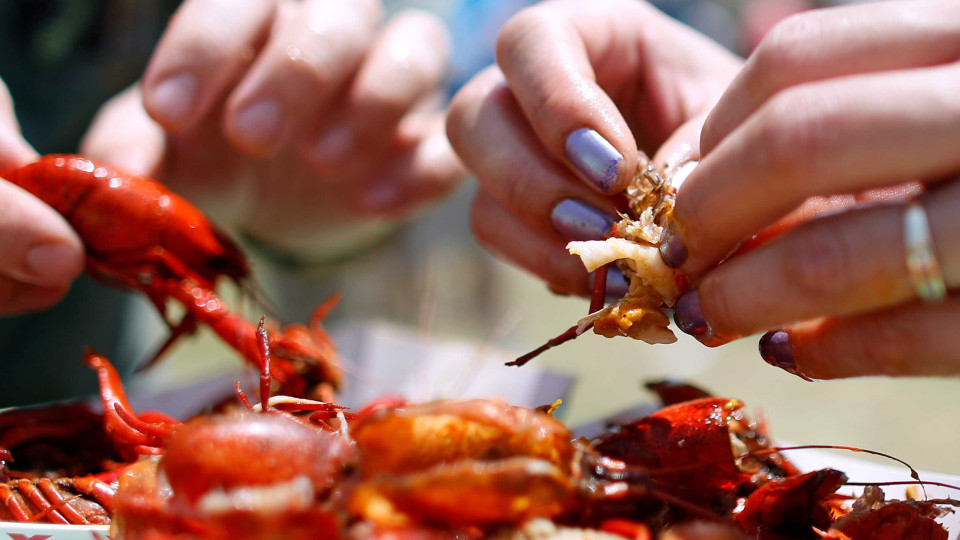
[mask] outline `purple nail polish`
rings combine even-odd
[[[676,235],[672,224],[668,223],[661,237],[659,248],[662,259],[667,266],[674,268],[679,268],[686,260],[688,256],[688,251],[682,240]]]
[[[768,332],[762,336],[759,342],[759,350],[761,355],[766,362],[771,365],[810,381],[811,379],[799,372],[795,361],[793,348],[790,342],[789,334],[781,330]]]
[[[568,158],[584,176],[602,190],[606,192],[613,188],[616,183],[620,164],[623,160],[622,154],[608,141],[595,130],[588,128],[581,128],[573,132],[566,138],[565,151]]]
[[[614,219],[592,206],[574,199],[564,199],[555,205],[551,212],[551,221],[555,229],[561,234],[574,240],[600,240],[614,223]]]
[[[611,301],[617,301],[629,292],[629,281],[617,267],[611,265],[607,271],[607,276],[605,294],[606,300]]]
[[[692,290],[685,293],[679,297],[674,307],[674,320],[681,331],[697,338],[708,337],[710,333],[710,329],[702,313],[697,290]]]

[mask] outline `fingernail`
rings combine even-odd
[[[153,87],[146,97],[147,108],[156,119],[162,123],[170,125],[182,125],[186,123],[194,110],[196,104],[198,83],[195,77],[189,73],[180,73],[162,80]]]
[[[668,266],[674,268],[679,268],[686,260],[688,256],[688,252],[687,248],[683,242],[676,234],[674,225],[668,222],[661,236],[659,249],[663,262]]]
[[[46,280],[59,281],[72,279],[78,271],[77,255],[75,250],[66,245],[59,243],[45,243],[34,246],[27,252],[26,259],[27,269],[34,275]]]
[[[794,353],[789,334],[781,330],[768,332],[762,336],[759,343],[759,350],[762,357],[768,364],[782,369],[790,373],[798,376],[808,381],[813,380],[802,374],[798,369],[795,360]]]
[[[249,147],[257,151],[268,152],[279,144],[279,139],[282,134],[284,121],[283,111],[279,102],[273,99],[263,99],[248,106],[235,115],[231,126],[235,136],[241,140]]]
[[[614,219],[593,206],[574,199],[564,199],[555,205],[551,212],[551,221],[555,229],[561,234],[574,240],[600,240],[607,233],[614,223]]]
[[[627,294],[629,290],[629,281],[617,267],[611,265],[607,270],[607,276],[605,292],[605,296],[608,301],[613,301],[618,300]]]
[[[612,144],[601,136],[597,131],[587,128],[582,128],[573,132],[566,138],[565,151],[568,158],[584,176],[603,191],[608,192],[616,185],[620,163],[623,161],[623,156]]]
[[[674,307],[674,320],[681,331],[699,339],[704,338],[710,338],[710,329],[702,313],[698,293],[695,289],[685,293],[678,298]]]
[[[674,188],[678,188],[686,179],[699,163],[698,161],[688,161],[678,166],[670,177],[670,183]]]
[[[346,155],[352,151],[354,146],[354,138],[352,130],[344,126],[337,126],[324,131],[311,150],[311,156],[318,164],[327,164],[339,161]]]

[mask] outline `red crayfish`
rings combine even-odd
[[[179,336],[193,332],[198,322],[208,325],[252,365],[259,365],[255,325],[230,311],[214,291],[219,278],[228,278],[244,288],[251,273],[246,256],[228,236],[210,223],[199,209],[154,180],[121,172],[80,156],[49,155],[32,164],[1,172],[1,177],[27,190],[61,213],[80,236],[86,248],[87,272],[101,281],[141,291],[148,297],[171,327],[171,336],[158,352],[157,357]],[[281,361],[275,362],[272,373],[284,394],[297,395],[317,392],[318,385],[339,386],[341,375],[334,346],[319,324],[335,299],[317,309],[309,327],[298,325],[271,329],[271,346]],[[180,322],[170,321],[166,315],[167,300],[173,298],[187,310]]]
[[[577,440],[550,412],[512,406],[499,399],[376,404],[353,416],[334,404],[270,395],[270,345],[262,326],[258,329],[261,373],[260,404],[254,405],[239,391],[245,410],[179,422],[154,412],[133,412],[118,377],[104,357],[89,353],[87,361],[100,375],[105,432],[125,462],[144,456],[109,473],[114,480],[108,487],[113,539],[341,538],[446,539],[584,537],[596,530],[636,538],[654,538],[674,526],[707,521],[730,530],[730,538],[787,539],[854,539],[945,538],[946,532],[935,520],[953,500],[885,501],[873,486],[849,509],[834,492],[847,481],[844,474],[829,469],[801,475],[767,439],[765,428],[746,419],[739,401],[705,396],[698,390],[660,384],[653,387],[669,399],[695,397],[668,406],[647,417],[620,426],[593,440]],[[6,482],[17,498],[2,499],[15,520],[32,514],[49,519],[75,509],[74,500],[92,501],[79,494],[36,501],[28,499],[44,488]]]

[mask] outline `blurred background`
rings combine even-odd
[[[541,356],[526,368],[497,367],[503,380],[519,377],[521,369],[542,369],[570,375],[575,381],[559,413],[571,426],[652,400],[643,388],[644,381],[668,378],[689,381],[721,395],[741,399],[750,411],[768,416],[773,436],[793,443],[852,445],[890,453],[921,469],[960,474],[960,432],[951,418],[960,411],[960,382],[954,379],[869,379],[808,383],[763,363],[757,351],[757,336],[709,350],[682,335],[678,344],[653,346],[623,338],[608,339],[588,334]],[[300,321],[330,293],[344,292],[344,298],[327,323],[337,335],[370,329],[369,340],[377,340],[383,324],[414,339],[427,350],[437,343],[457,342],[461,350],[508,360],[540,345],[586,314],[587,300],[552,295],[541,282],[491,257],[474,242],[467,223],[473,185],[468,182],[454,197],[404,223],[390,240],[354,258],[308,268],[292,268],[255,258],[255,273],[289,320]],[[138,78],[176,1],[0,0],[0,76],[9,84],[26,137],[41,153],[72,151],[100,103]],[[0,323],[0,407],[95,388],[93,374],[61,366],[80,362],[83,344],[92,345],[122,363],[138,363],[164,338],[166,330],[146,301],[82,280],[57,309]],[[729,48],[745,55],[775,22],[792,13],[821,5],[808,0],[666,0],[655,3],[667,13],[704,31]],[[497,29],[509,16],[531,2],[460,0],[387,1],[389,11],[412,6],[433,10],[447,19],[454,38],[454,63],[450,75],[451,92],[490,61]],[[135,384],[141,391],[162,392],[241,369],[234,353],[203,332],[196,338],[181,342],[167,359]],[[462,381],[453,377],[445,389],[441,383],[429,391],[435,398],[455,393]],[[355,372],[355,385],[364,385],[369,374]],[[410,370],[425,369],[425,363],[412,362]],[[349,371],[356,357],[344,359]]]

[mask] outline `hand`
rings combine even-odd
[[[507,23],[499,37],[497,49],[499,68],[491,67],[477,76],[456,95],[451,105],[447,128],[453,147],[481,182],[472,213],[474,232],[487,248],[542,278],[557,292],[587,295],[588,277],[578,258],[567,253],[564,247],[569,240],[599,238],[613,222],[624,201],[614,196],[636,172],[639,146],[662,163],[675,166],[698,156],[699,126],[741,64],[739,60],[724,49],[644,3],[631,0],[612,0],[586,3],[576,0],[557,0],[527,8]]]
[[[701,142],[702,160],[678,192],[675,229],[662,246],[667,262],[701,278],[698,288],[679,299],[676,318],[681,327],[704,342],[716,343],[775,328],[761,340],[761,350],[767,361],[811,378],[835,378],[862,375],[940,375],[960,373],[960,297],[951,293],[944,302],[920,303],[907,269],[903,230],[906,199],[922,193],[946,287],[960,287],[960,155],[960,99],[953,90],[960,81],[960,5],[953,1],[905,1],[856,5],[807,13],[785,20],[764,39],[705,122]],[[716,266],[727,254],[743,243],[739,254]]]
[[[83,153],[141,173],[154,175],[207,210],[216,221],[281,250],[309,258],[315,249],[330,248],[331,236],[355,236],[358,231],[387,226],[450,191],[463,172],[443,134],[440,89],[447,56],[447,36],[441,23],[433,15],[411,11],[400,13],[382,26],[379,0],[335,2],[329,0],[236,2],[230,6],[211,0],[188,0],[181,6],[161,40],[141,84],[119,96],[104,108],[83,144]]]
[[[65,295],[71,283],[84,268],[83,246],[79,238],[63,217],[49,206],[16,185],[0,179],[0,315],[11,315],[43,309],[53,305]],[[0,177],[5,170],[23,165],[35,160],[37,155],[31,146],[22,138],[10,95],[5,85],[0,80]]]

